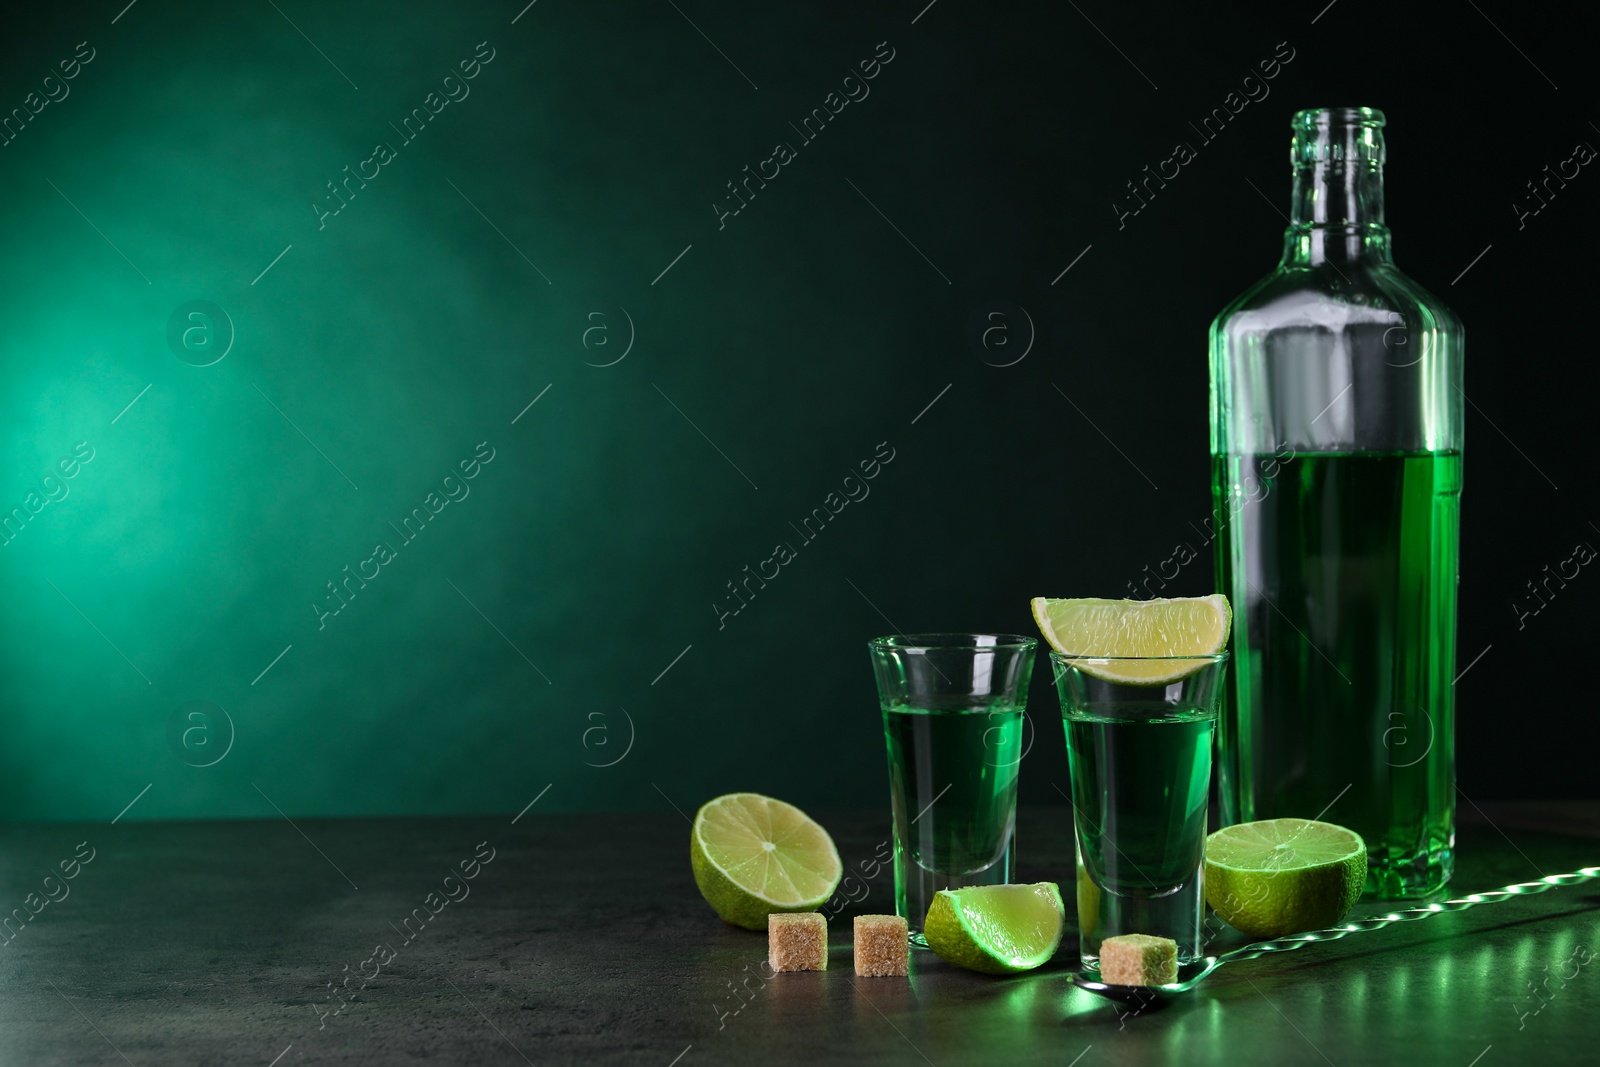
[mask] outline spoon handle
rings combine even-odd
[[[1600,867],[1590,866],[1571,873],[1547,876],[1535,881],[1512,884],[1499,889],[1470,894],[1463,897],[1348,923],[1326,929],[1296,934],[1247,946],[1218,956],[1216,964],[1255,958],[1272,953],[1296,950],[1309,944],[1340,939],[1352,934],[1377,930],[1397,922],[1420,920],[1446,912],[1459,912],[1481,904],[1498,902],[1515,897],[1542,893],[1554,888],[1576,885],[1600,878]]]

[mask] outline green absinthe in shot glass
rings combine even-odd
[[[907,919],[913,943],[924,945],[920,928],[938,890],[1008,883],[1011,879],[1018,772],[1025,749],[1025,704],[1036,640],[1012,635],[974,634],[926,634],[878,638],[871,645],[887,750],[894,845],[896,913]]]
[[[1000,862],[1011,843],[1024,722],[1023,709],[1014,707],[936,710],[906,706],[884,706],[883,711],[896,824],[909,827],[902,845],[915,867],[935,877],[961,878],[983,874]],[[911,810],[914,803],[927,809]]]
[[[1085,834],[1081,859],[1092,881],[1120,897],[1159,898],[1174,892],[1193,877],[1203,858],[1212,751],[1216,722],[1215,713],[1166,714],[1154,710],[1146,717],[1125,709],[1113,717],[1073,716],[1066,721],[1074,803],[1087,825],[1100,828],[1100,835]]]

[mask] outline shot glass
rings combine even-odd
[[[1100,944],[1107,937],[1136,933],[1173,939],[1182,964],[1202,956],[1201,926],[1205,901],[1203,861],[1214,744],[1227,655],[1169,658],[1076,657],[1050,653],[1063,714],[1070,768],[1075,829],[1076,893],[1082,966],[1098,969]]]
[[[927,946],[921,929],[935,893],[942,889],[1007,883],[1011,878],[1018,770],[1024,752],[1025,706],[1037,641],[1028,637],[1005,634],[956,633],[884,636],[870,642],[887,746],[893,824],[896,913],[907,920],[913,945]]]

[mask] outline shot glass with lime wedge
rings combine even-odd
[[[1179,964],[1201,957],[1207,808],[1219,703],[1222,696],[1231,613],[1224,596],[1141,601],[1034,599],[1034,617],[1049,645],[1067,738],[1075,828],[1077,901],[1082,967],[1098,969],[1100,942],[1111,936],[1142,934],[1176,941]]]

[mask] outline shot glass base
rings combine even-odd
[[[1170,939],[1177,943],[1177,958],[1181,965],[1204,957],[1202,926],[1204,898],[1203,871],[1197,870],[1188,881],[1174,891],[1157,896],[1122,894],[1106,888],[1085,886],[1087,879],[1080,880],[1078,901],[1080,932],[1080,957],[1082,968],[1100,969],[1099,946],[1104,939],[1117,935],[1139,934]]]

